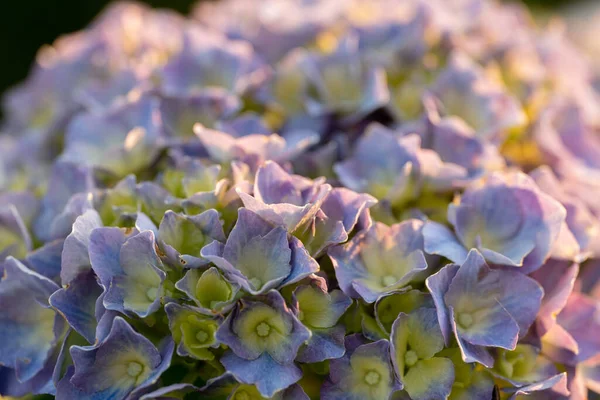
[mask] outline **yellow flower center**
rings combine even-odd
[[[406,366],[409,367],[413,367],[411,366],[415,365],[418,360],[418,357],[415,351],[411,350],[407,351],[404,357]]]
[[[196,333],[196,340],[197,338],[198,342],[203,343],[207,341],[209,335],[205,331],[201,330]]]
[[[146,296],[147,296],[149,300],[154,301],[156,298],[158,293],[158,289],[156,288],[148,288],[146,292]]]
[[[382,282],[384,286],[391,286],[395,284],[398,280],[396,277],[396,276],[391,275],[387,275],[382,278]]]
[[[131,377],[137,378],[142,372],[143,371],[143,367],[140,363],[136,362],[130,362],[127,366],[127,374]]]
[[[373,386],[379,383],[381,379],[381,375],[377,372],[373,370],[371,370],[365,375],[364,380],[368,385]]]
[[[472,326],[474,322],[473,317],[471,314],[467,313],[460,313],[458,316],[458,322],[460,326],[464,328],[468,328]]]
[[[256,330],[257,335],[261,337],[265,337],[269,335],[270,334],[271,326],[268,324],[264,322],[261,322],[261,323],[257,325]]]

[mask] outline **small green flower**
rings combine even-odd
[[[183,279],[176,283],[176,287],[188,295],[188,297],[194,301],[201,312],[208,314],[222,313],[227,311],[233,306],[239,287],[228,282],[214,266],[204,271],[200,269],[189,269]]]
[[[215,357],[210,349],[219,346],[215,338],[215,334],[219,326],[217,321],[197,312],[191,308],[183,306],[174,303],[170,303],[165,307],[169,320],[169,324],[174,340],[178,344],[177,351],[179,355],[192,357],[201,360],[211,361]]]
[[[446,399],[450,394],[455,376],[453,364],[450,359],[436,356],[444,347],[443,337],[437,319],[435,308],[420,308],[408,314],[401,313],[393,324],[391,336],[392,361],[396,369],[397,374],[403,384],[405,389],[413,400],[440,399]]]

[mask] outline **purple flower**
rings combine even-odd
[[[439,321],[445,341],[449,343],[452,334],[456,337],[464,362],[478,362],[488,367],[492,367],[494,363],[488,347],[496,347],[512,350],[516,347],[517,341],[526,334],[540,308],[543,290],[536,281],[516,271],[490,269],[481,254],[476,250],[471,250],[462,265],[450,264],[443,268],[437,273],[427,278],[426,285],[433,297],[436,307]]]
[[[240,106],[239,99],[219,89],[209,89],[200,93],[187,96],[162,96],[159,107],[166,134],[173,145],[189,143],[197,139],[194,134],[193,127],[195,123],[200,123],[205,126],[210,127],[214,127],[219,120],[228,118],[234,114]]]
[[[90,344],[94,344],[97,338],[98,312],[98,304],[99,299],[102,294],[102,289],[96,280],[94,274],[90,271],[83,272],[69,282],[68,286],[60,289],[53,293],[49,298],[49,304],[62,315],[73,329],[87,340]]]
[[[202,23],[208,25],[234,39],[243,39],[251,43],[261,55],[271,62],[275,62],[289,51],[295,48],[309,43],[322,31],[339,16],[345,7],[345,2],[340,2],[333,0],[314,2],[291,0],[270,0],[263,2],[258,2],[241,0],[228,0],[217,3],[199,3],[194,14]]]
[[[221,88],[231,93],[242,95],[261,83],[266,78],[268,70],[266,65],[254,51],[249,43],[236,40],[230,40],[216,32],[209,31],[197,26],[190,25],[186,28],[182,51],[170,59],[160,73],[162,91],[169,95],[183,95],[196,94],[207,88]]]
[[[276,134],[269,135],[255,134],[238,138],[218,131],[208,129],[199,124],[194,126],[194,131],[206,149],[211,160],[223,164],[228,164],[232,161],[242,161],[250,166],[255,171],[265,160],[272,160],[279,163],[283,163],[292,160],[313,144],[318,141],[318,135],[308,132],[303,132],[288,140]]]
[[[72,226],[78,216],[91,206],[87,198],[89,193],[94,187],[92,172],[89,168],[77,164],[58,162],[53,167],[49,179],[47,191],[41,202],[41,210],[34,223],[34,231],[37,237],[44,241],[66,237],[72,230]]]
[[[513,97],[502,87],[485,76],[485,72],[464,54],[455,53],[451,58],[447,67],[440,73],[430,92],[439,100],[443,108],[444,115],[453,115],[461,118],[476,131],[479,137],[494,140],[502,140],[504,133],[511,129],[520,127],[526,123],[526,116],[517,99]]]
[[[531,271],[540,267],[549,256],[565,219],[566,213],[564,207],[554,199],[541,191],[529,177],[521,173],[494,173],[482,182],[471,185],[454,204],[448,206],[448,220],[453,225],[455,234],[442,225],[434,222],[427,222],[423,230],[425,241],[425,251],[431,254],[439,254],[457,263],[462,263],[466,258],[468,249],[475,248],[492,264],[521,267],[526,271]]]
[[[238,219],[225,244],[215,241],[204,247],[201,252],[201,256],[207,259],[220,268],[231,282],[238,284],[247,292],[253,294],[260,294],[265,293],[272,289],[295,283],[319,269],[318,263],[311,257],[298,239],[289,235],[285,229],[279,226],[275,227],[248,209],[242,208],[238,210]]]
[[[268,161],[257,170],[254,186],[253,196],[238,190],[238,193],[246,208],[275,225],[285,227],[290,234],[301,229],[305,229],[314,219],[321,206],[332,189],[329,184],[323,184],[322,180],[312,181],[297,175],[291,175],[284,171],[277,163]]]
[[[347,187],[358,192],[367,192],[379,199],[388,201],[394,206],[399,206],[417,197],[421,190],[425,189],[440,190],[444,191],[460,185],[467,177],[468,173],[464,168],[454,164],[444,163],[434,151],[421,148],[420,138],[416,135],[401,136],[390,130],[378,124],[372,124],[358,141],[351,157],[334,165],[334,169],[340,180]]]
[[[204,165],[199,159],[184,155],[179,152],[171,151],[170,158],[174,165],[170,168],[166,169],[161,178],[161,185],[171,192],[172,195],[179,198],[202,197],[206,197],[207,203],[212,201],[216,203],[219,195],[219,186],[224,186],[219,178],[223,168],[219,165]]]
[[[350,37],[343,40],[335,52],[328,54],[318,54],[300,51],[291,53],[279,65],[271,92],[275,101],[287,105],[292,105],[287,109],[305,111],[312,115],[323,115],[331,113],[337,113],[354,118],[358,118],[388,103],[389,97],[386,81],[385,73],[382,69],[368,65],[361,59],[355,38]],[[294,100],[289,98],[290,94],[300,92],[301,104],[293,105]]]
[[[375,223],[367,230],[361,232],[345,245],[331,248],[329,252],[340,288],[349,296],[353,298],[361,298],[369,303],[375,302],[379,297],[408,285],[416,274],[427,269],[427,263],[422,248],[422,238],[421,234],[422,222],[417,220],[409,220],[389,227],[381,223]]]
[[[13,203],[5,204],[0,203],[0,261],[4,260],[6,257],[11,256],[19,258],[24,258],[32,248],[32,240],[28,230],[16,206]]]
[[[321,398],[325,400],[383,400],[391,398],[392,393],[399,388],[394,375],[389,353],[390,345],[387,340],[381,340],[371,343],[364,343],[360,336],[347,336],[345,341],[346,353],[343,357],[330,361],[330,370],[329,377],[321,387]]]
[[[166,339],[162,342],[159,350],[146,338],[133,330],[129,324],[118,316],[113,322],[109,334],[102,342],[95,346],[72,346],[70,350],[74,364],[74,368],[69,369],[57,386],[57,399],[95,399],[100,397],[118,399],[135,398],[143,393],[143,389],[155,383],[170,364],[174,345],[172,340]]]
[[[550,165],[564,175],[575,177],[594,176],[600,167],[598,156],[600,152],[600,143],[597,138],[591,122],[582,106],[572,101],[559,100],[551,104],[541,113],[538,124],[534,132],[539,147]]]
[[[93,209],[89,209],[77,218],[73,224],[73,229],[69,235],[65,240],[62,252],[61,271],[61,280],[64,285],[68,284],[78,276],[91,270],[91,266],[88,249],[91,234],[94,229],[104,226],[98,213]]]
[[[132,312],[141,317],[145,317],[158,310],[164,293],[163,283],[166,276],[162,262],[156,252],[154,235],[152,231],[144,231],[127,237],[125,232],[118,228],[97,228],[90,234],[89,253],[92,268],[97,275],[104,290],[103,304],[107,309],[123,312]]]
[[[443,162],[457,165],[469,170],[469,176],[478,176],[484,171],[499,170],[505,167],[505,162],[498,150],[494,145],[477,136],[477,132],[459,117],[453,116],[440,116],[440,106],[436,99],[428,95],[424,100],[426,108],[425,116],[416,129],[422,138],[422,147],[435,151],[440,157]],[[411,134],[415,129],[409,124],[407,128],[401,129]]]
[[[507,390],[513,393],[509,400],[516,400],[523,396],[534,399],[564,399],[568,398],[571,399],[578,398],[575,393],[571,393],[567,387],[567,374],[563,372],[563,373],[555,375],[545,380],[521,387],[515,390]],[[573,397],[569,396],[571,394],[575,395]]]
[[[159,396],[169,395],[180,395],[195,392],[199,393],[210,398],[215,397],[227,396],[232,399],[240,398],[243,399],[265,399],[255,386],[238,382],[231,372],[227,372],[216,377],[209,379],[203,387],[199,388],[189,384],[176,384],[165,387],[143,396],[141,400],[160,399],[165,399]],[[306,394],[301,386],[297,384],[294,384],[285,389],[275,393],[270,399],[275,400],[308,400],[309,398]]]
[[[542,350],[551,360],[571,366],[596,358],[600,347],[600,339],[592,333],[598,328],[600,310],[597,301],[588,296],[574,291],[568,298],[564,306],[556,318],[556,325],[542,339]]]
[[[569,348],[576,352],[578,351],[577,345],[573,339],[561,326],[557,324],[557,317],[565,306],[574,287],[576,278],[579,273],[579,265],[563,261],[555,260],[551,259],[531,275],[541,285],[544,290],[544,297],[537,317],[536,326],[536,333],[543,339],[547,334],[549,338],[557,338],[565,348]]]
[[[524,344],[518,344],[514,350],[510,351],[503,349],[497,351],[494,367],[491,371],[495,376],[525,391],[533,391],[533,385],[540,385],[540,391],[554,386],[555,382],[550,384],[543,382],[557,380],[558,370],[552,361],[540,353],[540,350],[530,345]]]
[[[553,173],[550,168],[543,166],[531,172],[530,175],[533,178],[540,189],[560,201],[567,211],[566,215],[565,224],[561,229],[560,235],[553,251],[553,256],[567,259],[580,260],[591,254],[594,254],[600,251],[600,225],[594,219],[593,215],[586,205],[578,198],[568,192],[564,186]]]
[[[248,384],[255,384],[262,396],[268,397],[298,381],[302,375],[301,371],[293,362],[301,345],[310,338],[311,334],[309,330],[303,326],[286,305],[282,296],[277,291],[271,291],[264,296],[257,299],[259,301],[242,300],[239,306],[226,318],[217,331],[216,338],[225,345],[229,346],[230,350],[224,354],[220,361],[225,367],[238,381]],[[277,374],[277,379],[273,379],[273,374]]]
[[[377,200],[368,194],[355,192],[345,188],[341,187],[339,188],[333,188],[322,204],[320,212],[317,213],[311,226],[302,233],[298,235],[313,257],[317,257],[324,253],[330,246],[345,242],[352,233],[356,230],[369,227],[371,223],[369,208],[376,204]]]
[[[390,15],[385,11],[387,7],[383,6],[380,10],[374,11],[381,15],[372,16],[367,23],[354,23],[352,31],[357,37],[359,50],[367,62],[384,67],[390,76],[403,73],[407,67],[412,66],[421,59],[428,49],[435,29],[433,18],[433,12],[429,4],[417,2],[407,4],[405,14],[401,19],[394,15]]]

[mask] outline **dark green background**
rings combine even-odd
[[[27,75],[37,50],[44,44],[52,43],[59,35],[81,29],[87,25],[110,1],[104,0],[1,0],[0,13],[0,94],[7,88],[24,79]],[[192,0],[147,0],[143,2],[159,7],[166,7],[178,10],[183,13],[187,13],[196,1]],[[556,7],[567,3],[572,4],[575,0],[526,0],[531,6],[545,8]]]

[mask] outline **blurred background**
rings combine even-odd
[[[111,0],[4,0],[0,9],[0,53],[3,57],[0,67],[0,94],[13,85],[24,79],[28,73],[37,51],[42,45],[52,43],[59,35],[79,30],[87,26],[90,22]],[[585,0],[523,0],[536,14],[545,15],[567,7],[571,8],[576,3],[583,3]],[[155,6],[174,9],[182,13],[188,13],[197,0],[146,0],[142,2]]]

